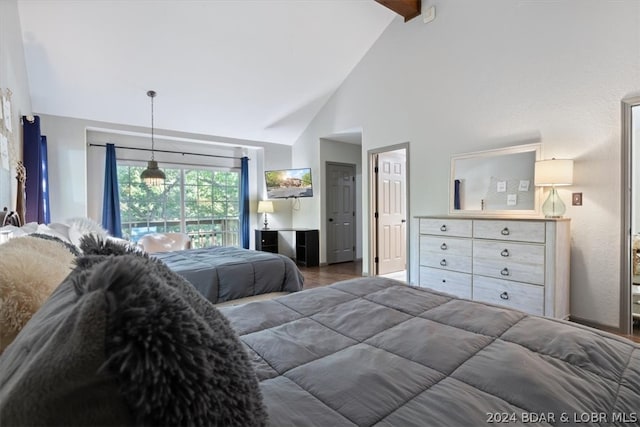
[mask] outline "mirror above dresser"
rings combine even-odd
[[[456,155],[452,156],[451,161],[449,213],[458,215],[465,214],[480,215],[539,216],[540,210],[541,189],[534,186],[534,175],[535,161],[541,159],[541,143],[518,145],[504,148]]]

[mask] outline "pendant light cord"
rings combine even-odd
[[[156,95],[156,91],[151,90],[147,92],[147,94],[151,99],[151,138],[152,142],[151,157],[152,162],[154,159],[154,104],[153,100]]]

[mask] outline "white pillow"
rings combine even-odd
[[[0,227],[0,231],[11,231],[11,238],[20,237],[21,237],[27,234],[23,229],[23,228],[12,225],[6,225],[8,226]]]
[[[108,232],[99,224],[90,218],[73,218],[66,221],[69,225],[69,239],[76,247],[80,248],[80,239],[87,234],[92,234],[101,238],[104,239],[108,236]]]
[[[48,227],[63,236],[65,241],[70,242],[69,237],[69,227],[71,227],[67,224],[59,223],[49,223]]]
[[[39,224],[36,230],[36,233],[42,234],[58,238],[67,243],[71,243],[68,236],[68,233],[61,233],[51,226],[52,225]]]
[[[25,234],[31,234],[36,232],[37,231],[38,223],[36,222],[30,222],[26,224],[24,224],[21,228],[21,229],[24,233]]]

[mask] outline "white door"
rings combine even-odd
[[[327,162],[326,167],[327,187],[326,222],[327,238],[327,264],[353,261],[355,258],[355,182],[355,165],[334,163]]]
[[[404,149],[380,153],[377,156],[377,176],[376,180],[377,190],[377,204],[376,208],[377,218],[377,274],[381,275],[406,270],[406,196],[405,192],[406,184],[406,155]]]

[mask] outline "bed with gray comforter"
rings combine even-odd
[[[221,309],[247,348],[259,379],[271,426],[458,426],[495,424],[528,425],[640,425],[640,345],[604,332],[563,321],[533,316],[506,308],[460,299],[382,278],[362,278],[304,291],[271,300]]]
[[[172,270],[182,276],[197,288],[199,292],[212,302],[216,303],[261,294],[275,292],[295,292],[301,290],[303,286],[303,278],[302,274],[293,261],[283,255],[251,250],[235,247],[207,247],[209,248],[192,249],[162,253],[154,253],[152,256],[161,260]]]

